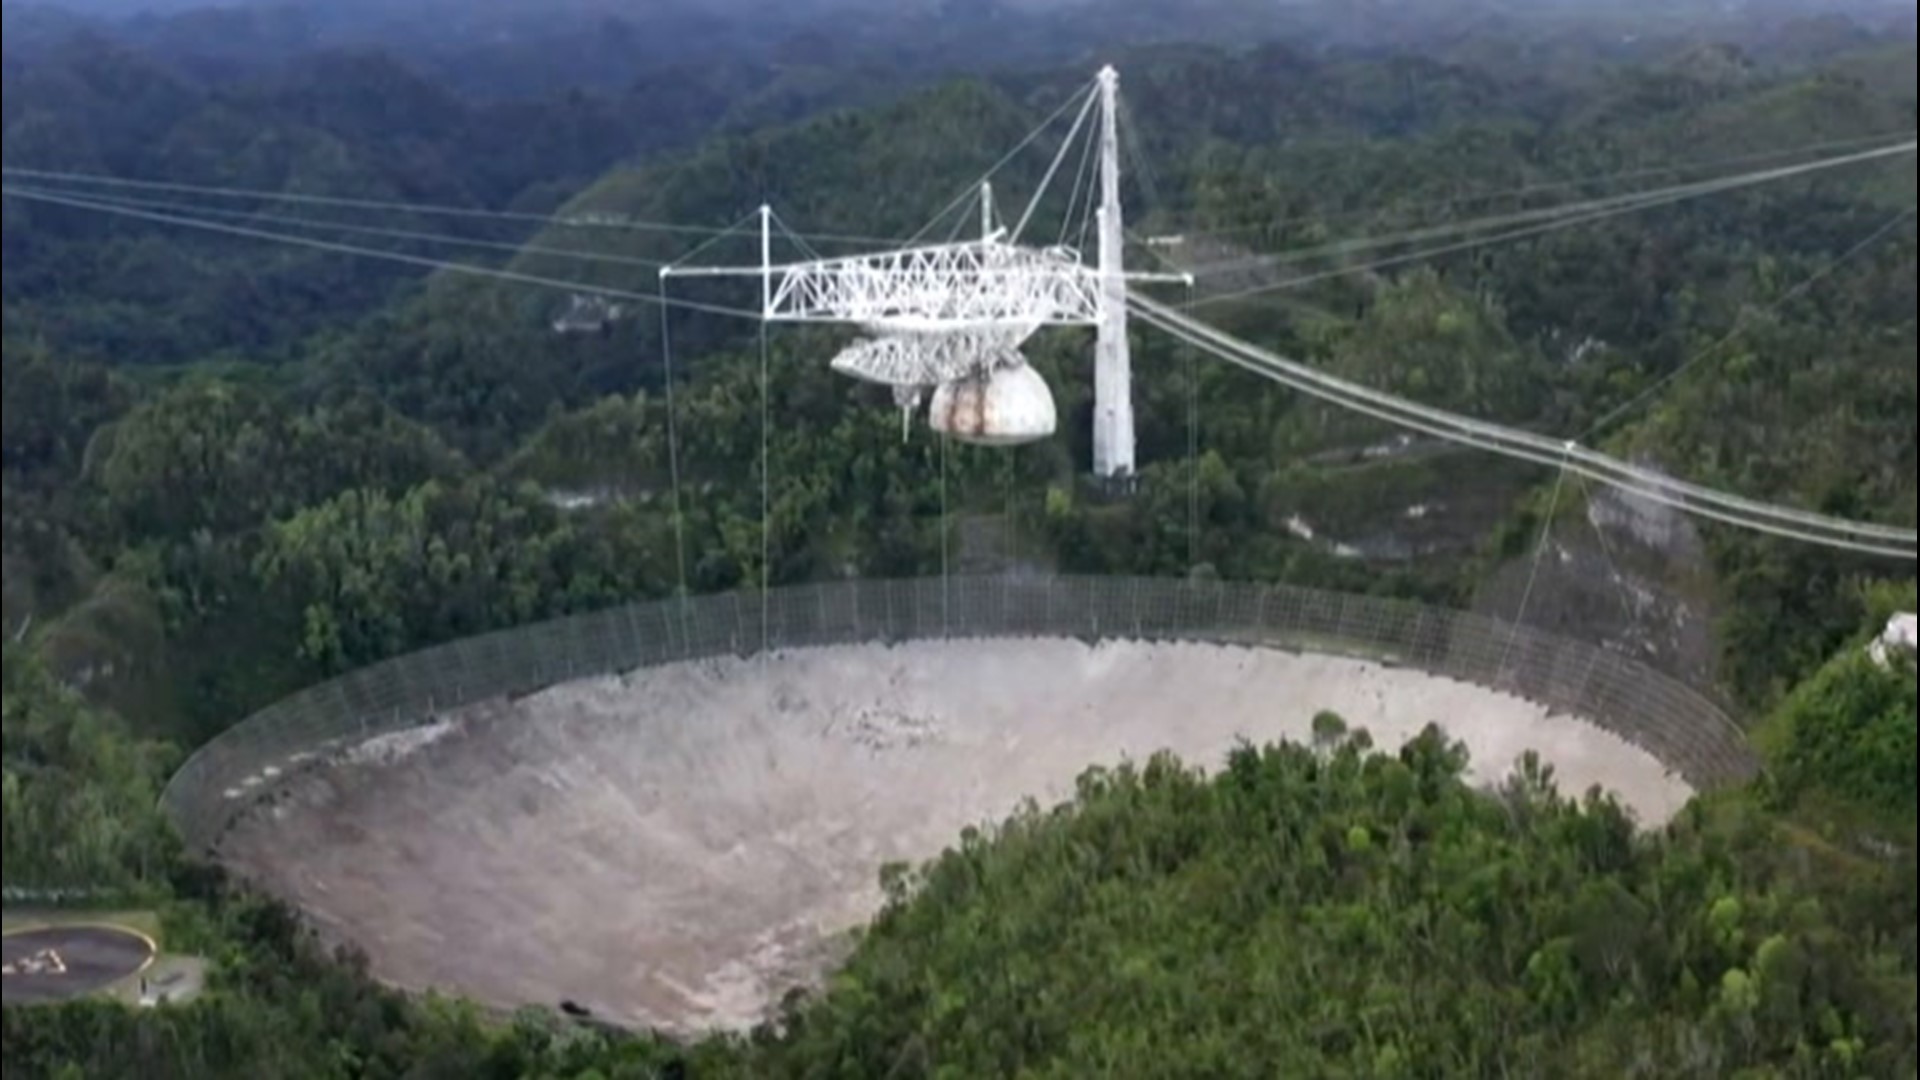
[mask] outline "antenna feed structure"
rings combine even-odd
[[[1052,393],[1018,348],[1042,327],[1085,327],[1095,330],[1095,473],[1105,479],[1129,478],[1134,470],[1134,435],[1127,328],[1127,288],[1134,283],[1192,283],[1192,274],[1129,273],[1124,266],[1124,219],[1120,202],[1117,72],[1110,64],[1023,143],[1023,147],[1078,104],[1078,117],[1025,211],[1011,228],[998,223],[991,171],[948,207],[948,214],[971,198],[979,198],[978,239],[925,243],[838,257],[775,263],[772,251],[777,217],[767,205],[759,208],[761,256],[758,266],[665,266],[660,278],[735,277],[760,279],[765,322],[848,325],[862,334],[831,361],[832,368],[857,379],[890,386],[906,420],[928,400],[932,428],[959,441],[1005,448],[1053,436],[1058,422]],[[1084,135],[1098,155],[1097,262],[1089,267],[1074,248],[1023,244],[1022,236],[1070,148]]]

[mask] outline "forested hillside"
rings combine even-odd
[[[5,66],[3,145],[7,167],[66,173],[106,174],[163,184],[134,194],[162,204],[184,197],[170,185],[211,185],[332,197],[544,211],[613,164],[684,146],[720,127],[782,122],[827,107],[887,96],[906,81],[900,69],[838,69],[681,55],[646,68],[614,88],[587,90],[575,85],[503,98],[473,96],[417,64],[387,53],[342,48],[302,52],[270,68],[209,74],[196,70],[188,53],[140,48],[93,36],[75,36]],[[298,341],[373,310],[418,273],[171,235],[165,240],[7,201],[4,296],[9,333],[38,337],[75,354],[138,365],[181,363],[224,351],[255,359],[286,358]],[[521,229],[436,215],[388,215],[374,223],[378,229],[445,232],[496,245],[524,240]],[[244,199],[188,202],[257,225],[297,207]]]
[[[1322,407],[1139,327],[1134,333],[1142,474],[1126,498],[1085,481],[1090,450],[1090,342],[1084,333],[1043,333],[1027,347],[1061,406],[1058,438],[1010,452],[949,447],[909,432],[883,392],[825,369],[842,336],[776,328],[763,383],[754,324],[629,300],[596,333],[556,333],[574,292],[648,293],[707,234],[578,225],[583,216],[719,228],[765,203],[830,251],[860,237],[907,237],[1085,83],[1088,49],[1122,70],[1128,106],[1126,195],[1137,259],[1196,268],[1197,316],[1298,360],[1408,398],[1550,434],[1570,436],[1704,484],[1843,516],[1913,527],[1916,457],[1914,160],[1912,154],[1404,263],[1362,265],[1419,248],[1341,243],[1733,174],[1910,136],[1916,124],[1913,38],[1868,22],[1753,20],[1740,34],[1692,23],[1629,47],[1590,24],[1577,34],[1468,21],[1384,42],[1329,17],[1255,46],[1238,4],[1189,15],[1130,4],[1137,22],[1098,36],[1033,43],[1070,15],[1039,7],[867,15],[862,35],[773,23],[749,41],[687,7],[653,29],[555,16],[540,35],[489,44],[404,27],[312,45],[296,9],[241,9],[99,24],[9,4],[2,108],[8,186],[578,283],[549,288],[390,264],[22,199],[5,199],[4,386],[5,884],[161,909],[172,941],[216,960],[213,992],[190,1006],[134,1013],[111,1003],[6,1011],[7,1076],[1408,1075],[1912,1076],[1915,1056],[1913,669],[1876,666],[1859,646],[1894,610],[1913,610],[1912,567],[1696,523],[1637,517],[1553,473],[1419,441]],[[263,705],[329,675],[458,636],[670,593],[847,577],[931,574],[991,535],[995,564],[1080,572],[1216,575],[1421,597],[1600,638],[1700,682],[1758,731],[1770,773],[1756,789],[1704,799],[1677,826],[1637,837],[1621,811],[1532,774],[1490,797],[1463,782],[1458,752],[1436,733],[1397,756],[1328,718],[1319,746],[1246,748],[1214,780],[1169,761],[1089,776],[1071,807],[1036,809],[889,877],[892,901],[819,996],[751,1039],[679,1046],[404,998],[334,961],[284,911],[179,860],[154,795],[183,755]],[[995,191],[1015,211],[1049,166],[1045,141],[1006,164]],[[374,213],[301,195],[522,213],[525,219]],[[724,237],[698,253],[707,262],[757,258],[757,236]],[[711,281],[673,283],[675,297],[725,305],[745,298]],[[1076,242],[1049,201],[1036,214],[1043,241]],[[176,187],[85,184],[75,174]]]
[[[319,956],[283,911],[177,878],[174,935],[193,942],[227,941],[218,992],[188,1005],[137,1013],[110,1003],[4,1013],[7,1067],[24,1075],[199,1077],[463,1076],[487,1077],[1139,1075],[1439,1077],[1507,1072],[1557,1076],[1906,1076],[1914,1069],[1914,866],[1911,847],[1884,865],[1800,842],[1778,821],[1740,800],[1696,805],[1658,837],[1635,837],[1633,821],[1608,797],[1557,794],[1551,771],[1531,761],[1499,792],[1478,792],[1462,782],[1463,753],[1435,729],[1391,756],[1327,714],[1314,747],[1243,747],[1211,781],[1169,759],[1082,777],[1073,803],[1024,811],[995,829],[969,833],[931,865],[887,870],[889,904],[819,998],[790,998],[781,1018],[745,1039],[714,1038],[689,1047],[601,1033],[531,1011],[503,1024],[441,1001],[408,1001]]]

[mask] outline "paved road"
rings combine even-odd
[[[67,999],[100,990],[140,971],[153,959],[152,943],[139,934],[109,926],[66,926],[9,933],[2,939],[4,964],[0,966],[0,996],[5,1005],[41,1003]]]

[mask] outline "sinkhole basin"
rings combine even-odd
[[[933,858],[968,826],[999,821],[1029,797],[1045,805],[1067,798],[1082,771],[1171,750],[1188,764],[1214,770],[1237,742],[1308,741],[1315,712],[1331,709],[1390,749],[1435,722],[1470,748],[1475,780],[1495,782],[1529,749],[1553,765],[1564,790],[1610,789],[1648,826],[1664,822],[1692,796],[1690,784],[1649,752],[1590,722],[1484,686],[1360,659],[1201,642],[988,638],[817,647],[662,664],[438,712],[428,724],[339,745],[304,769],[287,773],[229,825],[217,848],[221,861],[297,905],[324,934],[363,949],[376,976],[401,987],[456,992],[497,1006],[579,1004],[607,1021],[683,1034],[755,1024],[791,989],[816,980],[883,901],[877,875],[886,862]]]

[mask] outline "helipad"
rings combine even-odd
[[[0,941],[4,946],[4,963],[0,965],[0,981],[5,1005],[44,1003],[66,1000],[102,990],[145,970],[155,957],[154,941],[133,930],[107,925],[67,925],[8,932]]]

